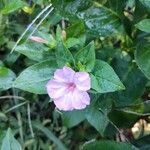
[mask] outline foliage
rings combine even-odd
[[[150,150],[149,135],[142,130],[139,136],[135,139],[134,134],[131,130],[135,123],[142,119],[149,123],[150,105],[150,26],[150,0],[50,0],[0,0],[0,100],[0,146],[2,150],[21,150],[19,149],[33,150],[44,149],[42,150],[57,149],[80,149],[87,150],[92,149],[99,150],[112,149],[117,150],[131,149]],[[67,112],[60,111],[56,109],[52,101],[48,96],[46,90],[46,84],[53,76],[55,70],[66,65],[77,71],[85,71],[89,73],[91,78],[91,88],[89,92],[91,99],[91,104],[83,110],[75,110]],[[41,38],[47,41],[47,43],[41,43],[31,40],[32,34]],[[28,29],[24,35],[22,32]],[[19,37],[23,37],[18,42]],[[41,12],[41,16],[37,15]],[[37,20],[34,19],[38,16]]]

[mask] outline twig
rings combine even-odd
[[[26,41],[29,39],[30,39],[30,38],[38,28],[42,23],[48,16],[53,10],[54,9],[53,6],[41,20],[34,29],[29,36]]]
[[[50,5],[49,5],[40,12],[36,17],[29,25],[19,38],[13,48],[10,53],[12,53],[15,49],[24,36],[31,27],[43,13],[49,9],[52,5],[51,3]]]
[[[8,96],[2,96],[1,95],[0,100],[3,99],[12,99],[13,98],[14,99],[25,100],[27,99],[23,99],[25,98],[18,96],[10,95]]]
[[[29,126],[32,138],[34,138],[34,134],[31,121],[31,114],[30,107],[30,103],[27,104],[27,108],[28,120]]]
[[[5,114],[15,109],[28,103],[27,101],[24,102],[14,106],[13,107],[9,109],[4,112]]]

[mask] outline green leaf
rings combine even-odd
[[[86,47],[85,47],[78,52],[75,57],[76,62],[78,65],[78,63],[82,64],[84,69],[85,69],[85,71],[89,72],[94,68],[95,62],[95,55],[94,42],[89,43]]]
[[[102,4],[96,3],[91,7],[86,10],[77,13],[77,14],[80,19],[84,20],[85,24],[92,34],[102,36],[108,36],[113,33],[117,33],[120,27],[121,27],[121,23],[120,19],[117,14],[108,8],[101,5]]]
[[[69,128],[70,128],[77,125],[85,119],[85,110],[72,110],[74,111],[67,112],[63,112],[62,116],[63,124]]]
[[[136,62],[141,70],[149,80],[150,78],[150,43],[146,42],[141,42],[137,47],[135,53],[135,58]]]
[[[22,150],[21,146],[17,140],[15,139],[12,133],[10,127],[7,131],[6,135],[3,140],[2,143],[2,145],[1,150]]]
[[[91,75],[92,83],[92,89],[96,90],[97,92],[102,93],[112,92],[125,89],[124,85],[122,83],[119,78],[116,74],[111,66],[107,63],[103,61],[99,60],[97,60],[95,64],[95,67]]]
[[[57,39],[57,43],[55,55],[56,55],[56,59],[58,66],[58,67],[62,67],[68,64],[74,64],[74,59],[71,53],[68,48],[64,45],[62,38],[62,32],[59,26],[57,28],[57,34],[56,32]]]
[[[105,130],[109,122],[109,121],[106,114],[104,113],[100,110],[99,109],[97,105],[97,102],[96,104],[94,103],[95,104],[91,104],[89,108],[87,110],[86,114],[86,118],[91,125],[103,136]]]
[[[145,32],[150,33],[150,19],[145,19],[141,21],[135,25],[138,29]]]
[[[55,61],[50,60],[46,60],[46,61],[41,62],[29,67],[30,68],[25,69],[17,78],[14,82],[13,85],[15,88],[19,88],[19,89],[27,91],[32,93],[41,94],[45,94],[46,92],[46,84],[52,77],[54,72],[57,68]]]
[[[33,41],[32,43],[28,43],[17,46],[15,50],[16,51],[26,56],[30,59],[37,61],[41,61],[47,59],[51,59],[49,58],[53,59],[54,57],[54,55],[51,50],[47,47],[39,43]]]
[[[100,141],[96,141],[88,143],[83,146],[83,150],[111,150],[109,149],[114,150],[138,150],[137,148],[130,144],[125,143],[121,142],[118,142],[106,140],[102,140]]]
[[[6,90],[12,87],[12,83],[15,78],[15,74],[9,69],[5,67],[0,66],[0,91],[5,90]]]
[[[150,11],[150,0],[139,0],[146,8]]]
[[[21,8],[22,8],[27,5],[26,3],[20,0],[13,0],[10,2],[5,4],[5,6],[2,10],[3,15],[4,14],[8,14],[18,10]]]

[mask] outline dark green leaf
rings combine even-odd
[[[106,128],[109,122],[109,121],[106,114],[104,113],[100,110],[99,109],[97,106],[97,104],[91,104],[89,108],[87,110],[86,114],[86,118],[91,125],[102,135],[103,135]]]
[[[12,83],[15,78],[15,74],[9,69],[5,67],[0,66],[0,91],[5,90],[6,90],[12,87]]]
[[[73,110],[75,111],[65,112],[61,115],[63,116],[62,117],[64,125],[70,128],[77,125],[85,119],[85,110]]]
[[[85,47],[78,52],[75,57],[75,58],[77,62],[77,64],[80,63],[82,64],[84,69],[85,69],[85,71],[89,72],[94,68],[95,62],[95,55],[94,42],[89,43],[86,47]]]
[[[149,80],[150,78],[150,43],[146,42],[141,42],[137,47],[135,52],[135,56],[136,62],[141,70]]]
[[[97,60],[95,64],[95,67],[91,76],[92,80],[92,89],[96,90],[97,92],[102,93],[112,92],[125,89],[124,85],[122,83],[119,78],[116,74],[111,66],[107,63],[103,61],[99,60]]]
[[[57,38],[57,43],[56,50],[55,55],[56,53],[56,59],[58,66],[58,67],[62,67],[68,64],[74,64],[74,59],[71,53],[68,48],[64,45],[62,38],[62,32],[60,28],[61,27],[57,27],[57,34],[56,32],[57,36],[56,34]]]
[[[83,146],[83,150],[138,150],[137,148],[130,144],[125,143],[121,142],[110,141],[106,140],[100,140],[102,141],[97,141],[88,143]]]
[[[141,21],[135,25],[138,29],[145,32],[150,33],[150,19],[145,19]]]
[[[119,18],[117,14],[111,10],[101,5],[102,4],[95,3],[94,6],[91,7],[86,10],[82,11],[83,12],[78,12],[78,17],[83,20],[84,20],[85,24],[92,34],[102,36],[108,36],[113,33],[116,33],[119,29],[121,25],[120,19]]]
[[[23,71],[17,78],[14,82],[13,85],[16,89],[17,88],[33,93],[40,94],[45,94],[46,92],[46,84],[52,77],[54,72],[57,68],[56,62],[51,60],[47,60],[40,63],[34,64],[36,65],[31,66]]]
[[[139,0],[146,8],[150,11],[150,0]]]
[[[7,131],[6,135],[3,140],[1,150],[22,150],[21,145],[19,143],[14,137],[12,133],[10,127]]]

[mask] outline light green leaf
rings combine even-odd
[[[137,148],[130,144],[124,143],[122,142],[118,142],[106,140],[102,140],[100,141],[96,141],[88,143],[83,146],[83,150],[138,150]]]
[[[150,33],[150,19],[145,19],[141,21],[135,25],[138,29],[145,32]]]
[[[96,90],[97,92],[102,93],[112,92],[125,89],[124,85],[122,83],[119,78],[116,74],[111,66],[107,63],[103,61],[99,60],[97,60],[95,64],[95,67],[91,75],[92,83],[92,89]]]
[[[39,43],[33,41],[32,43],[28,43],[17,46],[15,50],[20,53],[26,56],[30,59],[37,61],[39,61],[48,59],[52,58],[50,59],[54,58],[54,55],[51,50],[47,47]]]
[[[85,119],[85,110],[72,110],[74,111],[67,112],[63,112],[62,117],[62,118],[64,125],[70,128],[74,126],[75,126],[81,122]]]
[[[32,93],[41,94],[45,94],[46,92],[46,85],[49,79],[50,80],[52,77],[54,72],[57,68],[56,62],[51,60],[48,60],[41,62],[29,67],[30,68],[25,69],[17,78],[14,82],[13,85],[13,87],[21,89]]]
[[[146,42],[141,42],[137,47],[135,52],[135,56],[136,62],[141,70],[149,80],[150,78],[150,43]]]
[[[80,63],[82,64],[84,69],[86,70],[84,71],[90,72],[93,68],[95,64],[95,55],[94,42],[89,43],[86,47],[85,47],[78,52],[75,57],[77,64]]]
[[[12,0],[12,1],[4,5],[6,6],[2,9],[2,13],[4,14],[8,14],[18,10],[21,8],[22,8],[27,5],[26,3],[20,0]]]
[[[11,88],[13,80],[15,79],[15,74],[9,69],[5,67],[0,66],[0,91],[9,89],[10,88]]]
[[[22,150],[21,146],[17,140],[15,139],[12,133],[10,127],[7,131],[6,135],[3,140],[2,143],[2,145],[1,150]]]

